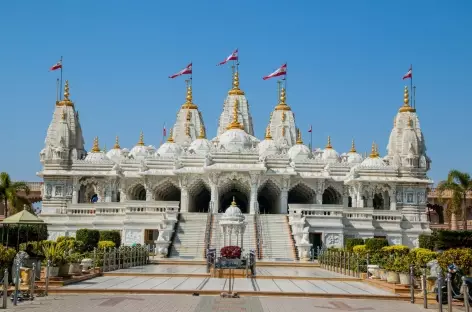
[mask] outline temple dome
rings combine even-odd
[[[125,155],[122,150],[119,144],[119,139],[117,135],[114,147],[106,153],[107,158],[108,158],[115,162],[116,163],[120,162],[124,157],[125,159]]]
[[[98,162],[106,160],[108,160],[108,159],[104,152],[100,150],[98,143],[98,137],[95,137],[92,149],[90,153],[88,153],[85,159],[86,162]]]
[[[321,158],[325,161],[331,163],[335,162],[339,162],[339,154],[334,149],[331,144],[331,140],[329,136],[328,137],[328,143],[324,150],[323,151]]]
[[[161,145],[157,151],[157,154],[161,156],[178,156],[182,153],[182,149],[180,145],[174,142],[172,138],[172,136],[170,133],[169,139],[165,143]]]
[[[353,164],[358,164],[362,163],[363,159],[361,155],[356,151],[354,140],[352,142],[351,150],[346,154],[347,158],[347,162]]]
[[[130,152],[129,155],[135,159],[142,159],[148,156],[148,148],[145,146],[144,141],[144,136],[142,131],[140,134],[140,138],[136,146],[133,147]]]
[[[259,154],[259,155],[264,157],[270,155],[276,154],[278,150],[277,144],[276,143],[272,138],[271,134],[270,133],[270,125],[267,126],[266,132],[265,139],[258,144]]]
[[[296,144],[291,147],[288,151],[288,154],[291,160],[294,161],[307,159],[310,157],[311,153],[310,149],[305,145],[304,145],[302,140],[301,139],[301,133],[299,129],[297,129],[297,139]]]
[[[238,152],[247,149],[251,148],[253,145],[253,137],[251,136],[243,130],[243,125],[238,120],[238,102],[236,101],[233,108],[233,118],[231,123],[227,126],[227,130],[218,138],[218,146],[222,147],[226,150],[233,152]]]
[[[202,126],[200,129],[200,133],[199,137],[190,144],[190,146],[188,150],[195,153],[199,155],[206,155],[211,150],[212,144],[207,138],[206,140],[205,130]]]
[[[363,160],[361,164],[362,167],[386,167],[387,165],[379,155],[377,146],[374,141],[372,145],[372,150],[370,156]]]

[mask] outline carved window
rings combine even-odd
[[[411,204],[414,203],[414,194],[412,193],[407,193],[407,203]]]
[[[54,196],[60,196],[58,197],[62,196],[63,192],[63,186],[61,186],[57,185],[56,187],[55,185],[55,191]]]

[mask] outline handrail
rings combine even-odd
[[[256,227],[256,242],[258,258],[261,259],[262,257],[262,226],[260,216],[259,206],[257,202],[253,204],[256,206],[254,207],[255,215],[254,215]]]

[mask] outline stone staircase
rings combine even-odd
[[[294,261],[296,253],[294,243],[293,243],[291,230],[287,220],[286,215],[276,214],[268,214],[266,215],[260,215],[262,238],[262,259],[270,261]]]
[[[254,215],[244,214],[245,220],[247,223],[244,235],[244,239],[243,243],[244,253],[248,253],[250,249],[256,250],[255,225],[254,219]],[[219,255],[219,250],[223,247],[224,243],[224,239],[223,234],[220,227],[219,222],[221,218],[225,214],[214,214],[213,217],[210,248],[215,248],[217,252],[217,255]]]
[[[205,243],[205,236],[207,217],[207,213],[181,213],[179,222],[178,222],[176,231],[169,256],[169,258],[194,259],[204,259]]]

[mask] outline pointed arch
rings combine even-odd
[[[316,196],[315,192],[312,188],[302,181],[298,182],[292,186],[288,193],[288,204],[312,204],[316,202]]]
[[[179,186],[170,179],[166,178],[158,183],[157,185],[153,187],[152,192],[154,200],[159,201],[180,201],[181,197],[181,191]]]
[[[188,188],[189,196],[188,212],[208,212],[209,206],[211,199],[211,193],[210,188],[206,182],[202,178],[197,178],[191,182]]]
[[[264,181],[264,182],[260,184],[258,191],[257,201],[259,206],[260,213],[270,213],[272,214],[280,212],[280,198],[281,192],[280,188],[275,181],[269,178]]]
[[[219,212],[223,212],[231,205],[232,200],[234,196],[237,204],[243,213],[249,213],[249,208],[250,192],[249,183],[243,183],[246,181],[243,179],[227,179],[223,180],[222,184],[219,188]]]
[[[322,197],[322,204],[333,204],[338,205],[342,204],[342,196],[334,187],[330,186],[324,190]]]

